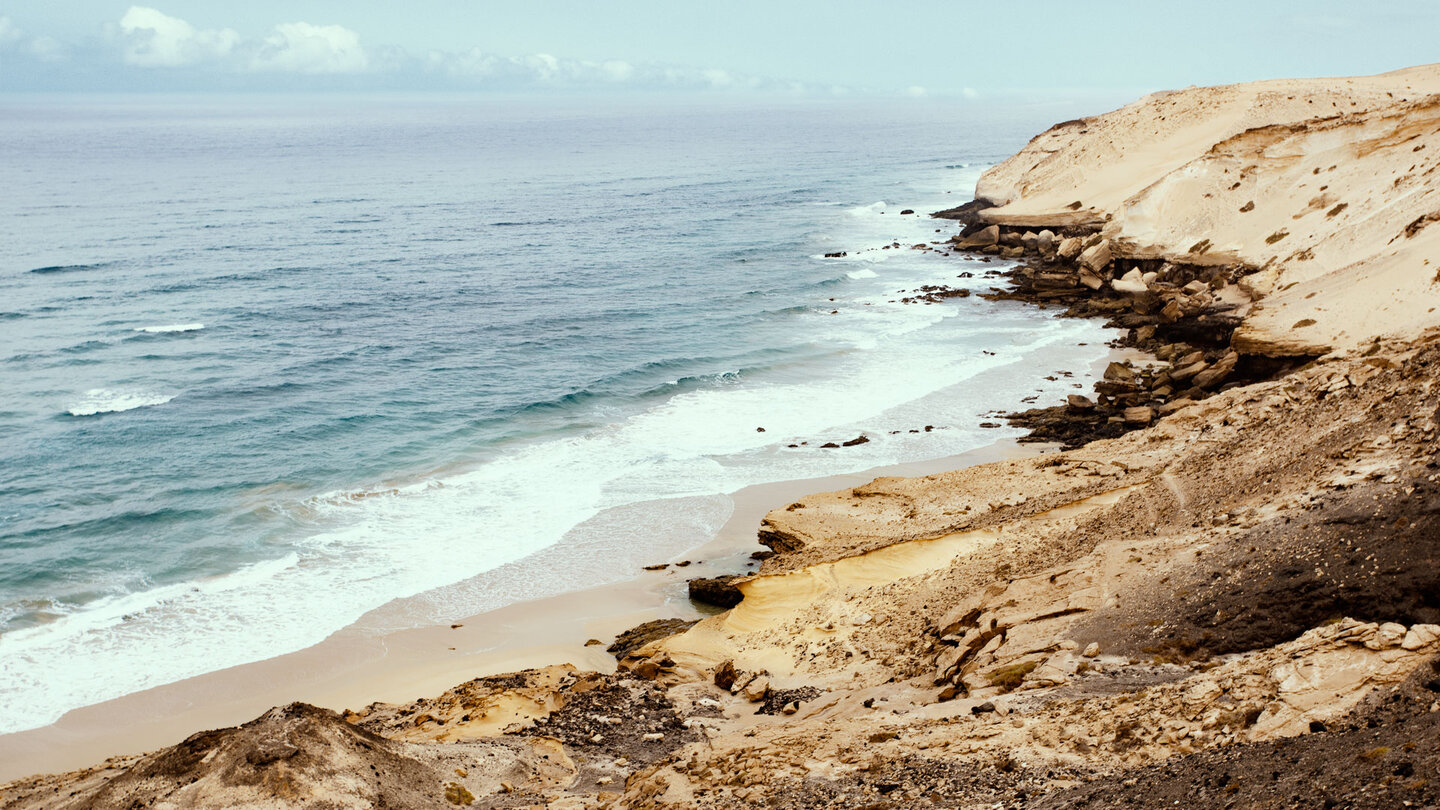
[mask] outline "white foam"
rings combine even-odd
[[[81,399],[70,405],[66,410],[72,416],[88,416],[106,413],[114,413],[167,403],[175,396],[143,391],[120,391],[98,388],[86,391]]]
[[[879,275],[874,271],[868,268],[846,272],[848,277],[856,280],[870,278],[875,278]]]
[[[171,333],[203,330],[204,323],[186,323],[182,324],[137,327],[133,331],[145,333]]]

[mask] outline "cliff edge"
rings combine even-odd
[[[1234,347],[1246,354],[1316,356],[1388,333],[1411,334],[1440,321],[1440,229],[1426,227],[1440,218],[1440,65],[1427,65],[1375,76],[1271,81],[1155,93],[1113,112],[1056,125],[980,178],[975,197],[992,206],[979,213],[981,222],[1003,226],[1098,229],[1114,259],[1157,260],[1181,265],[1241,267],[1245,272],[1244,288],[1255,303],[1234,335]]]

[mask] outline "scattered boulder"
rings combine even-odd
[[[1186,364],[1184,360],[1177,362],[1175,368],[1169,371],[1170,378],[1175,381],[1186,381],[1197,375],[1209,367],[1203,359]]]
[[[1127,407],[1123,413],[1123,417],[1126,424],[1135,425],[1147,425],[1154,420],[1154,412],[1152,408],[1145,406]]]
[[[717,687],[723,690],[733,692],[733,687],[739,675],[732,661],[727,660],[717,667],[713,676],[713,681]]]
[[[738,575],[723,575],[716,577],[691,579],[688,583],[688,595],[691,600],[724,608],[731,608],[743,601],[743,593],[735,583],[746,579]]]
[[[1057,251],[1057,256],[1061,259],[1067,261],[1071,261],[1080,255],[1083,248],[1083,240],[1077,237],[1069,237],[1060,241]]]
[[[1195,404],[1194,400],[1187,398],[1180,398],[1160,405],[1157,410],[1160,416],[1167,416],[1178,411]]]
[[[1149,288],[1138,269],[1133,269],[1120,278],[1111,282],[1112,288],[1117,292],[1131,294],[1142,294],[1148,292]]]
[[[1135,372],[1130,368],[1119,362],[1112,362],[1108,364],[1103,376],[1105,380],[1120,382],[1133,382],[1136,377]]]
[[[1000,244],[1000,231],[998,225],[990,225],[968,236],[959,239],[955,244],[959,249],[972,249],[988,247]]]
[[[770,683],[768,677],[762,674],[757,676],[744,686],[742,693],[747,700],[753,703],[761,702],[770,693]]]
[[[673,618],[645,622],[618,635],[615,641],[606,650],[615,655],[617,659],[622,658],[650,642],[669,637],[685,631],[695,624],[697,620],[688,620]]]
[[[1196,374],[1193,381],[1194,386],[1207,389],[1213,387],[1224,381],[1233,371],[1238,361],[1238,353],[1230,351],[1213,365]]]
[[[1075,394],[1071,394],[1067,396],[1067,407],[1070,411],[1079,413],[1093,411],[1096,405],[1093,401],[1083,395]]]
[[[1081,253],[1078,261],[1082,268],[1098,273],[1107,267],[1112,262],[1112,255],[1109,241],[1103,239]]]

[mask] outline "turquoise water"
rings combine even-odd
[[[211,670],[303,648],[394,599],[430,593],[430,621],[466,615],[508,599],[504,583],[476,577],[550,547],[602,510],[667,498],[698,498],[685,526],[654,527],[649,537],[616,526],[588,546],[642,555],[668,532],[702,537],[726,518],[723,493],[764,481],[817,476],[961,452],[1014,432],[980,428],[984,412],[1063,398],[1073,381],[1039,379],[1053,369],[1079,369],[1104,353],[1102,329],[975,297],[907,307],[895,293],[933,282],[988,289],[984,265],[907,248],[955,230],[922,214],[967,200],[978,173],[1068,110],[839,103],[753,107],[640,103],[614,108],[556,102],[366,102],[350,106],[296,101],[52,101],[9,99],[0,122],[0,416],[0,733],[46,724],[64,710]],[[542,585],[560,591],[615,574],[580,556]],[[839,452],[816,447],[863,433],[872,441]]]

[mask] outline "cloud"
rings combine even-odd
[[[510,92],[654,92],[759,93],[793,95],[846,93],[847,89],[756,76],[711,66],[690,66],[611,59],[573,59],[544,52],[510,56],[482,50],[432,51],[418,56],[399,47],[363,44],[358,33],[341,25],[297,21],[281,23],[261,32],[243,32],[227,27],[206,28],[153,7],[135,5],[104,27],[102,39],[68,45],[46,37],[29,37],[8,18],[0,15],[0,53],[4,53],[12,86],[51,89],[264,89],[341,88],[359,90],[472,90]],[[69,61],[63,69],[51,63]]]
[[[123,39],[123,58],[126,63],[142,67],[179,67],[209,61],[224,59],[233,51],[240,40],[239,34],[231,29],[198,30],[184,20],[169,16],[153,8],[132,6],[120,20],[119,26]]]
[[[426,74],[444,76],[460,86],[508,90],[525,89],[544,89],[561,90],[595,88],[739,90],[744,89],[781,90],[787,92],[805,92],[805,86],[747,76],[719,69],[706,69],[658,64],[637,64],[621,60],[596,61],[561,58],[545,53],[516,56],[499,55],[476,48],[461,52],[432,51],[414,66]]]
[[[118,23],[118,33],[123,61],[127,64],[145,68],[175,68],[202,66],[238,72],[274,72],[308,74],[339,74],[364,72],[369,66],[369,58],[355,31],[336,25],[316,25],[305,22],[281,23],[263,38],[245,38],[232,29],[197,29],[187,21],[148,7],[131,6]]]
[[[275,71],[314,74],[356,73],[365,71],[369,65],[369,59],[355,32],[338,25],[318,26],[303,22],[278,24],[249,62],[250,68],[259,71]]]
[[[64,45],[49,36],[30,36],[16,26],[8,16],[0,16],[0,52],[28,56],[43,62],[59,62],[67,58],[68,52]]]

